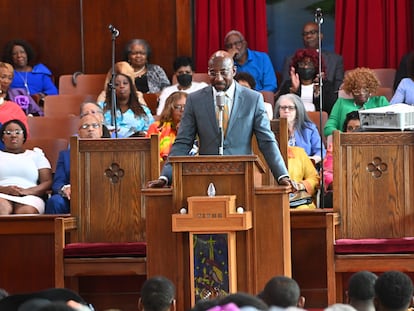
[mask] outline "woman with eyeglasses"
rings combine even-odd
[[[26,150],[24,147],[27,137],[27,130],[25,125],[19,120],[13,119],[4,123],[0,129],[1,139],[5,146],[4,151],[0,151],[0,215],[17,214],[44,214],[45,204],[43,197],[47,190],[51,189],[52,181],[51,165],[41,149]]]
[[[164,108],[160,116],[159,121],[156,121],[152,124],[150,126],[147,133],[147,137],[149,137],[153,134],[159,134],[160,150],[160,160],[162,165],[166,159],[170,152],[171,147],[174,142],[177,135],[178,130],[186,102],[187,97],[187,93],[180,91],[178,91],[173,93],[166,99]]]
[[[325,136],[328,137],[328,141],[332,140],[327,136],[331,136],[334,130],[340,130],[341,132],[347,114],[352,111],[388,106],[389,103],[385,96],[376,96],[374,95],[380,85],[380,83],[375,74],[370,68],[359,67],[347,72],[345,75],[344,82],[342,88],[347,94],[352,96],[352,98],[338,98],[330,114],[324,129]]]
[[[314,49],[300,49],[292,56],[290,71],[290,79],[285,81],[281,86],[279,92],[280,96],[289,93],[298,95],[302,100],[305,106],[306,111],[320,111],[320,103],[321,89],[319,85],[319,77],[318,73],[319,69],[319,57],[318,52]],[[322,57],[321,67],[323,80],[322,93],[322,110],[327,112],[329,114],[337,98],[337,95],[332,82],[326,79],[325,74],[326,70],[324,60]]]
[[[132,39],[127,43],[123,52],[123,60],[130,64],[134,71],[134,82],[137,90],[143,93],[160,93],[164,87],[169,86],[170,82],[163,68],[158,65],[149,63],[152,54],[150,45],[146,40],[140,39]]]
[[[322,143],[322,151],[321,148],[321,138],[316,126],[309,118],[307,114],[303,103],[299,96],[292,94],[286,94],[279,97],[275,105],[275,118],[286,118],[288,123],[289,141],[288,140],[289,146],[295,146],[302,147],[311,160],[316,164],[320,162],[325,155],[326,151]]]
[[[145,105],[140,103],[138,98],[136,89],[131,76],[125,74],[117,73],[115,77],[116,104],[116,116],[113,118],[112,114],[113,106],[115,105],[112,101],[111,91],[108,88],[105,102],[99,104],[103,108],[105,124],[108,128],[118,131],[112,135],[121,138],[135,136],[140,136],[145,137],[149,127],[154,121],[154,119],[149,108]],[[116,130],[115,127],[115,119],[116,121]]]

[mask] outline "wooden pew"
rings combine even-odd
[[[414,132],[349,133],[342,133],[334,131],[334,210],[340,214],[341,224],[337,233],[334,237],[335,241],[334,248],[328,258],[333,263],[329,272],[328,282],[329,304],[344,301],[344,288],[347,280],[345,276],[361,270],[368,270],[378,273],[393,269],[408,272],[414,272],[414,216],[414,199],[412,190],[414,179]],[[367,239],[374,239],[379,245],[374,245]],[[402,245],[397,246],[397,241],[403,241]],[[408,237],[412,239],[403,239]]]
[[[12,294],[19,293],[36,291],[48,288],[54,287],[54,265],[55,261],[54,236],[54,222],[57,217],[65,218],[70,215],[12,215],[0,217],[0,246],[2,254],[0,257],[0,287],[5,289]]]
[[[71,185],[72,189],[71,206],[71,218],[67,219],[57,218],[55,224],[56,235],[55,244],[55,286],[79,290],[78,277],[115,276],[141,276],[146,274],[145,243],[146,239],[145,226],[145,209],[144,202],[141,196],[141,189],[145,186],[147,181],[158,178],[159,174],[159,143],[157,134],[149,138],[101,139],[100,140],[71,138]],[[70,236],[70,244],[66,239],[68,232]]]

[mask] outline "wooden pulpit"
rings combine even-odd
[[[171,279],[178,289],[177,294],[177,311],[188,310],[191,306],[190,261],[189,251],[190,247],[187,232],[172,232],[172,215],[178,213],[183,207],[188,209],[187,198],[195,196],[206,196],[208,187],[210,183],[214,184],[217,196],[224,195],[236,195],[236,206],[252,212],[252,230],[238,231],[236,235],[237,290],[257,294],[271,277],[278,275],[291,276],[290,220],[288,194],[290,188],[285,186],[262,186],[262,175],[266,168],[256,155],[245,155],[243,156],[196,156],[170,157],[173,168],[173,182],[171,188],[155,189],[141,189],[144,197],[146,212],[147,254],[147,276],[163,275]]]
[[[224,196],[197,196],[188,198],[188,213],[186,209],[180,210],[180,214],[172,214],[172,232],[189,232],[190,274],[191,300],[192,307],[198,300],[207,299],[211,299],[237,292],[236,245],[236,231],[243,231],[252,228],[252,216],[251,211],[246,211],[242,208],[236,209],[236,196],[232,195]]]

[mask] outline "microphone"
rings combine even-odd
[[[216,99],[216,106],[217,106],[219,110],[223,110],[224,109],[225,101],[225,93],[221,91],[219,92],[217,92]]]
[[[118,37],[120,32],[119,32],[111,23],[108,27],[110,31],[112,34],[113,35],[116,37]]]
[[[224,139],[223,120],[223,116],[225,101],[225,93],[221,91],[217,93],[216,98],[216,106],[218,107],[219,111],[219,124],[220,140],[219,151],[219,155],[223,155],[224,153]]]
[[[320,8],[316,8],[315,13],[315,22],[319,24],[322,24],[323,22],[323,16],[322,9]]]

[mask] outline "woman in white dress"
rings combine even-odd
[[[27,130],[24,124],[20,120],[14,119],[4,123],[0,130],[1,139],[5,146],[4,151],[0,151],[0,215],[15,214],[40,214],[44,213],[45,203],[42,198],[51,187],[52,181],[52,176],[50,163],[44,155],[41,149],[37,148],[33,150],[25,150],[24,145],[27,138]]]

